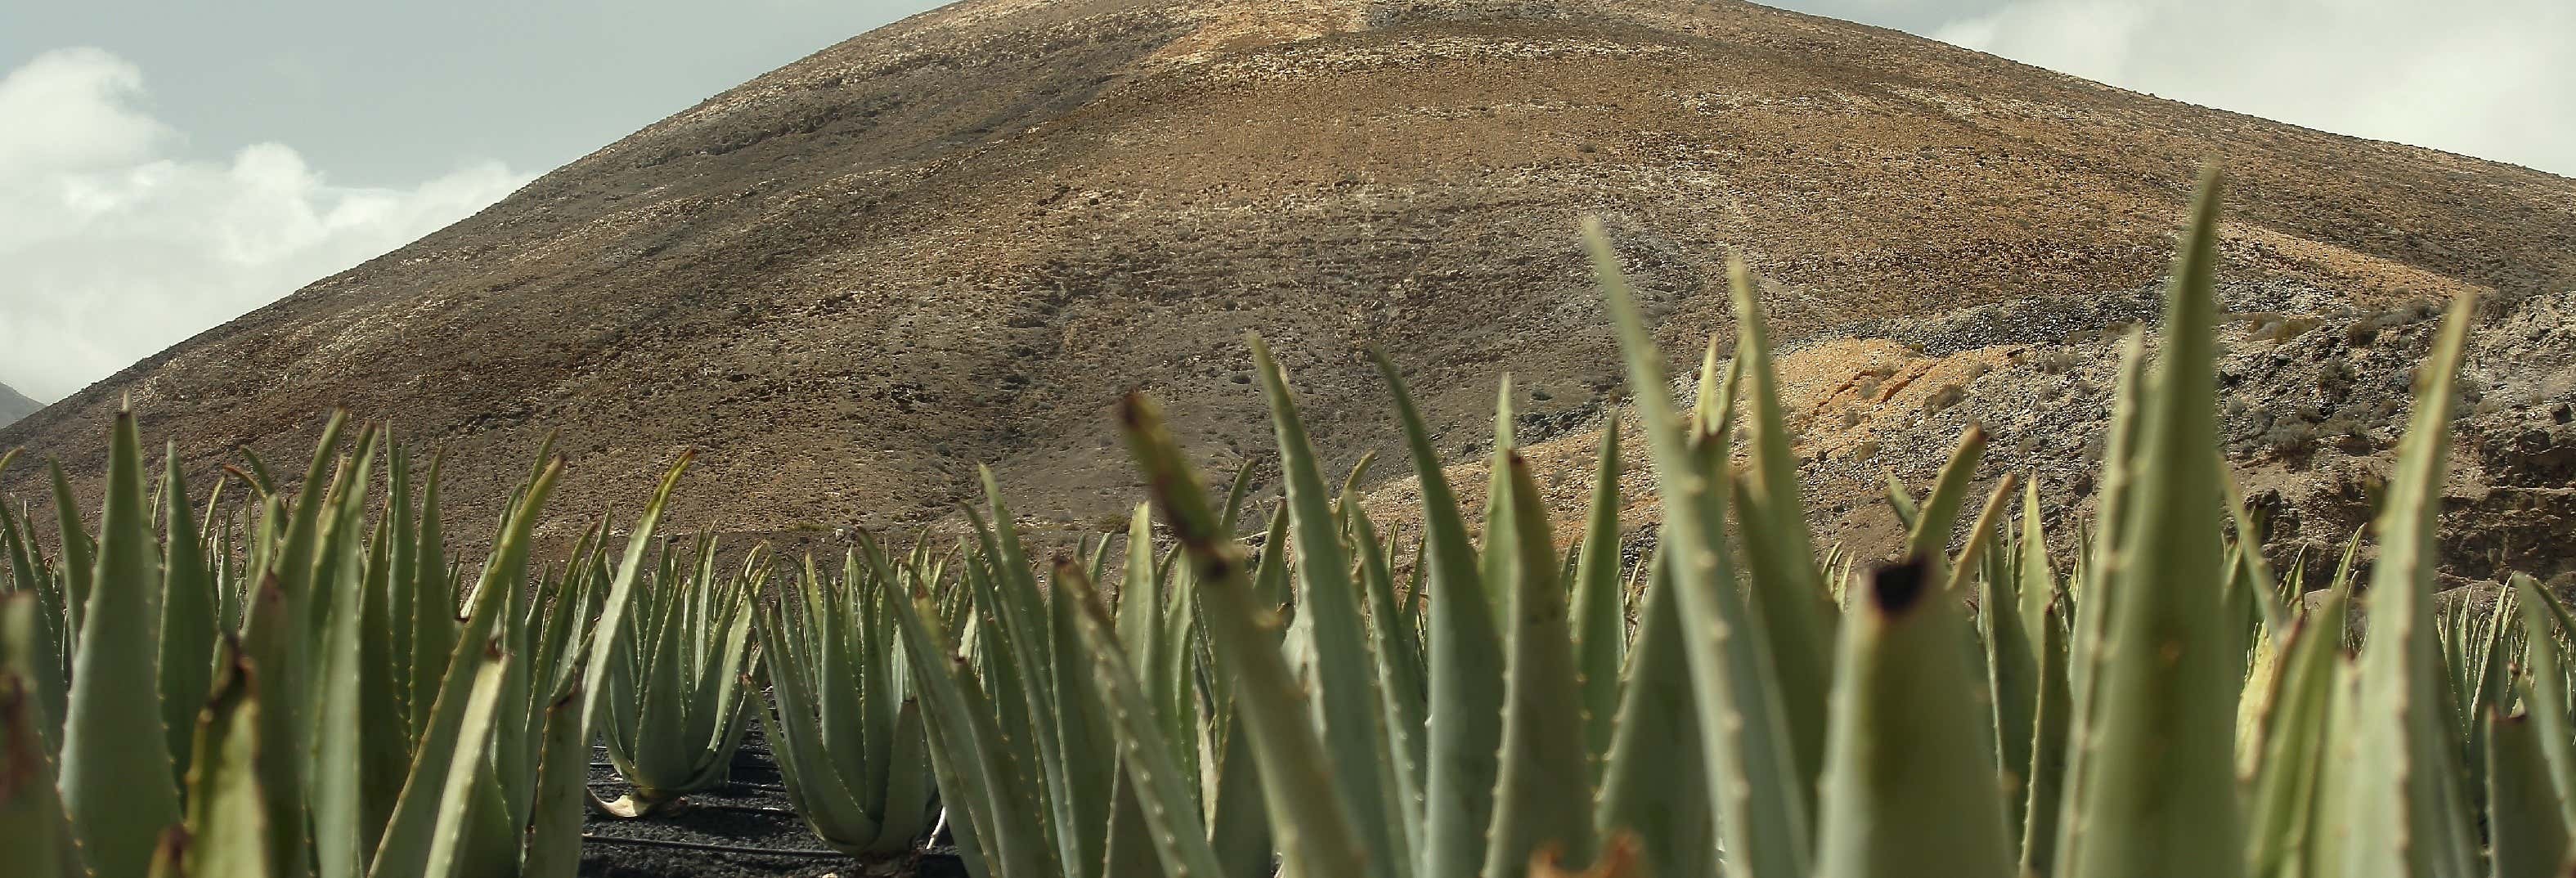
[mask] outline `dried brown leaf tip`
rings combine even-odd
[[[1903,614],[1917,602],[1929,586],[1927,565],[1919,557],[1882,565],[1871,572],[1870,593],[1874,605],[1883,615],[1894,616]]]

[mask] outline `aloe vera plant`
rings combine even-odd
[[[930,762],[928,732],[889,604],[909,597],[902,586],[864,575],[855,553],[845,560],[838,580],[817,573],[809,559],[788,598],[761,610],[758,633],[772,711],[756,711],[796,810],[819,839],[854,857],[881,861],[907,853],[929,829],[936,814],[936,785]]]
[[[633,819],[667,806],[688,794],[718,787],[729,781],[732,759],[752,721],[746,676],[759,662],[750,638],[754,587],[768,578],[770,558],[761,547],[747,554],[738,573],[720,572],[716,540],[702,536],[688,555],[666,548],[654,576],[637,584],[637,612],[629,616],[610,649],[603,683],[610,711],[601,730],[611,764],[632,786],[631,792],[614,800],[595,800],[603,813]]]
[[[1228,707],[1224,687],[1203,687],[1206,641],[1185,575],[1156,556],[1140,515],[1129,538],[1115,630],[1106,641],[1090,639],[1077,598],[1106,557],[1088,566],[1067,557],[1046,573],[1053,586],[1042,589],[1009,512],[996,493],[956,576],[945,583],[920,551],[908,564],[868,551],[865,576],[900,586],[892,603],[922,707],[942,796],[971,870],[980,875],[1126,876],[1188,853],[1166,847],[1187,840],[1221,875],[1266,876],[1272,859],[1241,721]],[[1098,677],[1094,662],[1114,658],[1136,675],[1122,690]],[[1170,768],[1141,781],[1119,767],[1151,760]],[[1178,801],[1155,793],[1168,788],[1185,793]]]
[[[463,607],[439,542],[434,485],[426,518],[414,518],[406,450],[372,429],[346,450],[335,418],[296,494],[281,493],[264,473],[237,506],[196,502],[176,466],[165,470],[157,495],[148,484],[135,420],[118,418],[97,535],[81,530],[69,488],[57,479],[63,543],[48,561],[21,512],[0,508],[0,731],[0,808],[10,814],[6,848],[48,876],[310,875],[323,876],[571,875],[577,863],[581,785],[586,780],[588,730],[579,668],[601,638],[586,620],[624,601],[634,559],[612,575],[591,531],[565,576],[530,583],[529,535],[562,470],[558,462],[540,466],[516,497]],[[372,475],[391,459],[389,516],[368,524]],[[638,529],[650,531],[672,484],[668,479]]]

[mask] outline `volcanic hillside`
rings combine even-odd
[[[0,426],[5,426],[41,409],[43,405],[4,384],[0,384]]]
[[[2385,431],[2423,325],[2411,305],[2474,290],[2498,297],[2488,322],[2526,347],[2479,373],[2514,399],[2480,415],[2536,425],[2540,452],[2576,457],[2563,412],[2576,344],[2554,321],[2576,279],[2576,180],[2422,149],[2345,138],[2106,87],[1894,32],[1726,1],[970,0],[856,37],[717,96],[561,168],[478,215],[153,357],[0,434],[93,479],[120,397],[200,467],[249,444],[273,461],[299,458],[334,405],[449,447],[449,501],[459,523],[486,522],[547,431],[560,429],[573,472],[548,529],[643,496],[657,467],[685,446],[705,450],[677,520],[744,533],[913,526],[947,514],[987,463],[1032,519],[1085,527],[1137,497],[1108,412],[1120,393],[1141,386],[1167,402],[1184,440],[1220,469],[1268,455],[1268,432],[1243,333],[1263,332],[1281,352],[1330,465],[1397,448],[1385,394],[1359,352],[1378,346],[1400,362],[1460,461],[1482,451],[1497,375],[1512,372],[1526,439],[1570,448],[1563,490],[1580,496],[1579,439],[1620,390],[1610,338],[1573,231],[1581,214],[1604,216],[1677,364],[1731,324],[1720,269],[1730,247],[1750,260],[1799,380],[1824,522],[1861,534],[1879,468],[1923,477],[1970,411],[1999,433],[1997,467],[2049,464],[2049,490],[2081,498],[2081,455],[2099,407],[2103,328],[2148,317],[2198,167],[2222,158],[2232,178],[2225,249],[2238,364],[2239,461],[2308,494],[2342,489],[2331,467],[2385,456],[2381,438],[2344,439],[2316,362],[2339,357],[2371,391],[2353,432]],[[2272,434],[2278,414],[2319,427],[2301,444]],[[1382,499],[1401,499],[1402,465],[1371,477]],[[36,470],[21,467],[0,488],[39,495]]]

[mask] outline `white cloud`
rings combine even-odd
[[[1937,39],[2132,89],[2331,131],[2458,152],[2576,175],[2576,54],[2563,49],[2576,30],[2576,5],[2560,0],[2466,0],[2454,3],[2386,0],[2012,0],[1987,11],[1966,15],[1930,32]]]
[[[280,297],[301,286],[406,243],[501,199],[530,179],[495,162],[476,163],[405,189],[336,187],[289,146],[270,142],[246,147],[223,162],[181,157],[182,135],[140,110],[144,80],[137,67],[96,48],[46,52],[0,79],[0,380],[41,399],[58,398],[150,354]]]

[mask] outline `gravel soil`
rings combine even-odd
[[[730,784],[719,790],[689,797],[677,806],[641,819],[620,820],[593,812],[587,820],[580,874],[586,878],[815,878],[822,876],[919,876],[923,878],[961,878],[967,874],[951,848],[936,847],[907,862],[866,864],[834,852],[814,837],[791,809],[766,742],[754,730],[735,755]],[[631,789],[608,765],[604,750],[595,748],[590,781],[592,790],[603,799],[614,799]]]

